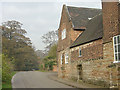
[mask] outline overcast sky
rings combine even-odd
[[[18,2],[14,2],[14,0],[11,0],[12,2],[6,0],[6,2],[4,2],[0,3],[0,7],[1,5],[3,6],[0,8],[0,12],[2,7],[2,23],[3,22],[10,20],[16,20],[22,23],[23,24],[23,28],[27,31],[27,35],[31,40],[33,44],[36,48],[37,49],[43,50],[45,45],[42,43],[41,36],[49,31],[56,30],[58,29],[60,21],[61,13],[63,4],[66,4],[68,6],[85,7],[94,8],[101,8],[101,0],[93,0],[97,2],[82,2],[84,1],[80,2],[80,0],[75,2],[75,0],[71,0],[66,2],[62,2],[62,0],[61,1],[61,2],[58,0],[51,1],[47,0],[43,1],[45,2],[41,1],[37,1],[39,0],[32,2],[34,1]]]

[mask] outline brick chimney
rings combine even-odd
[[[113,40],[113,36],[120,35],[120,26],[119,22],[120,14],[119,15],[120,9],[119,0],[102,0],[102,4],[103,18],[103,58],[107,63],[106,67],[108,65],[113,65],[114,63],[114,55]],[[108,68],[110,69],[110,73],[109,71],[110,75],[111,75],[115,74],[113,78],[112,76],[112,80],[111,77],[107,77],[110,78],[110,82],[112,82],[112,85],[115,86],[120,89],[120,65],[117,65],[116,63],[116,68],[113,70],[112,68]],[[115,70],[116,72],[116,73],[114,72]],[[110,87],[112,87],[111,85]]]
[[[103,27],[104,31],[103,32],[104,34],[103,38],[103,42],[106,43],[112,41],[112,37],[116,35],[120,34],[119,23],[119,0],[102,0],[102,4],[103,18]]]

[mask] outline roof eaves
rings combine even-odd
[[[95,41],[103,38],[104,37],[99,37],[99,38],[86,42],[79,44],[71,46],[69,47],[72,48],[73,48],[84,44],[89,43],[93,41]]]
[[[85,29],[77,28],[72,28],[76,31],[85,31]]]

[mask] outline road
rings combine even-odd
[[[72,87],[65,85],[56,81],[52,80],[48,78],[49,75],[53,75],[56,73],[45,72],[33,71],[29,71],[27,72],[19,72],[13,76],[12,81],[12,87],[15,88],[72,88]]]

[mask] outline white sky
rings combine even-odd
[[[3,0],[0,4],[0,11],[3,11],[0,14],[0,18],[2,13],[2,22],[4,22],[10,20],[16,20],[22,23],[23,24],[23,28],[27,31],[27,35],[31,40],[33,44],[36,48],[37,49],[43,50],[45,45],[42,43],[41,36],[49,31],[53,30],[57,30],[59,26],[61,14],[63,4],[65,4],[69,6],[85,7],[96,8],[101,8],[101,0],[92,0],[95,2],[88,2],[88,0],[84,0],[84,3],[83,0],[64,0],[44,0],[44,3],[43,0],[23,0],[25,1],[21,0],[4,0],[4,3]],[[62,2],[65,1],[67,2]],[[0,20],[1,22],[1,17]]]

